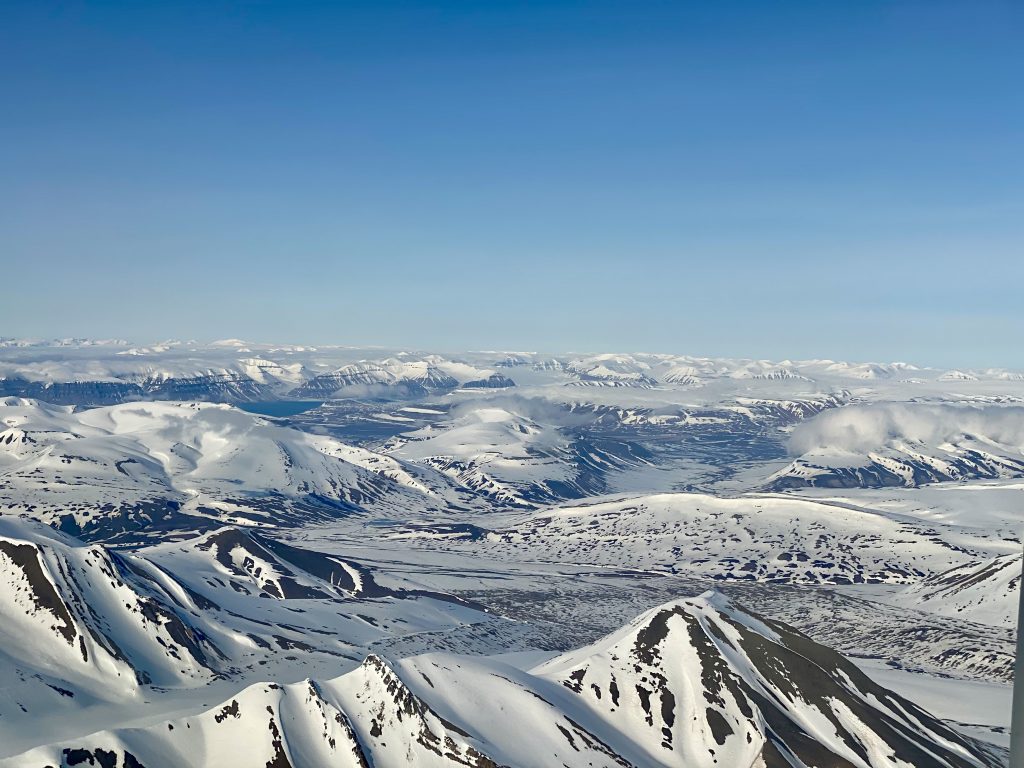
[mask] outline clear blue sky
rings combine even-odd
[[[3,3],[0,7],[0,335],[219,338],[428,347],[670,351],[721,355],[901,359],[944,365],[1024,365],[1024,3],[979,0],[910,2],[494,2],[441,3]]]

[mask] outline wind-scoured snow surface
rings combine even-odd
[[[1005,369],[946,370],[901,363],[739,360],[650,353],[566,354],[497,351],[457,352],[223,343],[4,340],[0,342],[0,760],[3,766],[445,766],[999,766],[1005,758],[1024,504],[1024,375]]]

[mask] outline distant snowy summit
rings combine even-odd
[[[455,390],[502,389],[518,384],[599,388],[696,390],[725,385],[734,387],[775,385],[782,392],[830,391],[839,389],[915,387],[926,395],[930,386],[945,389],[954,385],[985,392],[999,384],[1020,381],[1024,374],[996,368],[976,371],[925,368],[903,363],[848,363],[829,360],[777,361],[699,357],[648,353],[614,353],[589,355],[487,352],[453,354],[346,347],[259,344],[231,338],[209,344],[172,340],[133,346],[121,340],[45,340],[0,339],[0,395],[34,397],[60,404],[98,405],[140,400],[201,399],[222,402],[242,402],[293,398],[320,399],[362,397],[414,399]]]
[[[31,338],[0,337],[0,348],[17,348],[21,349],[55,347],[59,348],[126,347],[130,346],[130,342],[122,339],[100,339],[78,338],[45,339]]]
[[[172,340],[145,347],[73,341],[11,344],[0,349],[0,395],[47,404],[92,408],[153,401],[227,403],[285,417],[320,407],[322,411],[299,418],[311,432],[334,435],[412,462],[471,500],[482,496],[503,503],[528,506],[627,490],[706,490],[714,486],[789,492],[805,488],[914,487],[926,484],[1024,477],[1024,377],[999,368],[974,371],[925,368],[905,363],[849,363],[830,360],[749,360],[648,353],[564,354],[495,351],[444,353],[363,348],[260,345],[235,339],[211,344]],[[331,493],[330,498],[367,507],[344,493]],[[311,493],[323,497],[323,486],[310,483]],[[161,493],[159,499],[182,502],[178,495]],[[262,410],[251,403],[283,405]]]

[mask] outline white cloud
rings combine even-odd
[[[945,404],[880,403],[865,405],[856,405],[827,410],[798,426],[791,435],[788,447],[792,455],[839,451],[860,454],[879,450],[897,441],[910,441],[932,446],[960,442],[967,437],[995,442],[1005,446],[1024,447],[1024,407],[991,405],[979,406]]]

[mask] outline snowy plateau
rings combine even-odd
[[[1024,374],[1005,369],[945,370],[900,363],[736,360],[661,354],[546,354],[500,351],[452,352],[170,341],[139,347],[121,341],[0,339],[0,768],[59,766],[296,768],[428,766],[782,768],[995,768],[1006,765],[1024,512]]]

